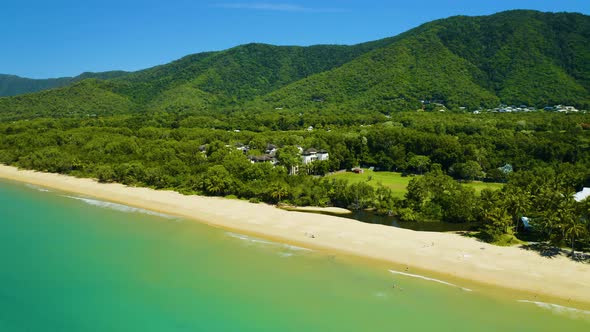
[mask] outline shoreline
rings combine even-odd
[[[278,205],[277,208],[287,211],[303,212],[312,213],[319,213],[317,214],[328,213],[334,215],[345,215],[352,214],[352,211],[347,209],[336,207],[324,207],[302,206]]]
[[[346,254],[362,264],[376,263],[390,270],[394,266],[394,270],[409,271],[413,274],[435,275],[470,288],[474,285],[495,288],[494,292],[512,294],[514,290],[523,294],[518,299],[552,302],[582,309],[590,309],[590,264],[574,262],[564,256],[545,258],[534,252],[514,247],[498,247],[456,234],[427,232],[421,232],[381,225],[369,224],[346,218],[319,214],[288,211],[264,204],[255,204],[239,200],[230,200],[217,197],[187,196],[171,191],[164,191],[141,187],[130,187],[115,183],[103,184],[91,179],[18,169],[14,167],[0,165],[0,179],[6,179],[96,198],[181,217],[225,229],[324,251]]]

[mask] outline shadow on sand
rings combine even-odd
[[[524,244],[518,245],[518,247],[525,250],[537,252],[541,256],[551,259],[558,256],[563,256],[580,263],[590,264],[590,253],[587,246],[583,252],[576,252],[572,256],[571,250],[558,247],[545,242],[529,242]],[[462,236],[476,239],[481,242],[485,242],[489,243],[481,232],[455,232]],[[524,238],[519,240],[527,241],[531,239]]]
[[[575,252],[572,257],[571,251],[554,246],[547,243],[538,242],[536,243],[530,243],[522,245],[519,247],[526,250],[538,252],[541,256],[549,258],[553,258],[557,256],[565,256],[575,261],[590,264],[590,254],[581,252]]]

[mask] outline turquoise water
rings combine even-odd
[[[486,297],[475,289],[471,292],[458,287],[391,273],[384,268],[356,264],[350,259],[228,232],[190,221],[90,199],[82,200],[73,195],[45,191],[22,183],[0,182],[0,331],[480,331],[590,331],[590,313],[561,309],[557,307],[542,308],[534,304]]]

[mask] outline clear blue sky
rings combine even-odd
[[[281,45],[352,44],[392,36],[431,20],[457,15],[485,15],[511,9],[531,9],[556,12],[563,11],[590,14],[590,0],[367,0],[363,1],[341,0],[316,1],[308,0],[234,0],[28,0],[2,0],[0,7],[0,73],[14,74],[25,77],[40,78],[76,75],[84,71],[137,70],[168,62],[188,54],[213,50],[219,50],[250,42],[260,42]]]

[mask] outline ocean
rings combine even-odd
[[[0,331],[290,331],[590,331],[590,312],[551,304],[483,294],[479,289],[379,264],[364,264],[361,259],[279,243],[213,227],[186,219],[9,181],[0,181]]]

